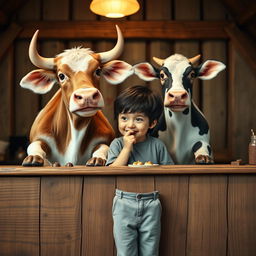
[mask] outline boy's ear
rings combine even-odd
[[[153,129],[156,125],[157,124],[157,120],[152,120],[154,121],[150,124],[149,129]]]

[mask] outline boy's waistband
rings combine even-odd
[[[116,189],[116,196],[120,197],[118,198],[123,198],[135,200],[144,200],[153,199],[155,200],[159,198],[159,193],[158,191],[154,191],[149,193],[139,193],[127,192]]]

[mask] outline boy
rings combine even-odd
[[[164,144],[158,139],[148,135],[148,131],[154,127],[163,111],[163,105],[161,97],[155,94],[148,88],[144,86],[134,86],[123,91],[117,98],[114,105],[115,117],[118,121],[118,128],[123,137],[117,138],[111,143],[108,155],[107,165],[114,166],[124,166],[137,161],[145,162],[150,161],[156,164],[174,164]],[[113,202],[112,212],[114,224],[114,237],[118,256],[157,256],[159,244],[161,227],[160,223],[161,213],[161,204],[158,198],[160,194],[156,191],[149,193],[139,193],[125,192],[117,189]]]
[[[150,161],[156,164],[166,165],[173,164],[173,162],[163,142],[156,138],[149,136],[148,133],[149,129],[153,129],[157,123],[157,121],[163,112],[163,105],[161,97],[155,94],[148,88],[144,86],[133,86],[125,90],[119,95],[115,101],[114,109],[115,117],[118,121],[118,128],[123,137],[114,139],[110,146],[108,154],[108,159],[106,164],[112,166],[124,166],[130,164],[132,164],[137,161],[145,162]]]

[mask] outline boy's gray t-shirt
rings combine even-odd
[[[127,164],[132,164],[136,161],[147,162],[145,161],[150,161],[154,164],[166,165],[170,165],[174,164],[172,159],[168,152],[166,147],[163,142],[159,139],[148,135],[146,140],[142,142],[137,143],[133,145],[133,149],[131,153]],[[121,137],[113,140],[111,144],[108,153],[108,157],[106,165],[111,165],[109,164],[113,163],[120,153],[123,148],[123,137]]]

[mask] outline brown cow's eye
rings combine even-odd
[[[69,78],[63,73],[59,72],[58,75],[60,82],[63,82]]]
[[[194,71],[193,70],[191,73],[190,71],[189,78],[192,79],[196,77],[196,75]]]

